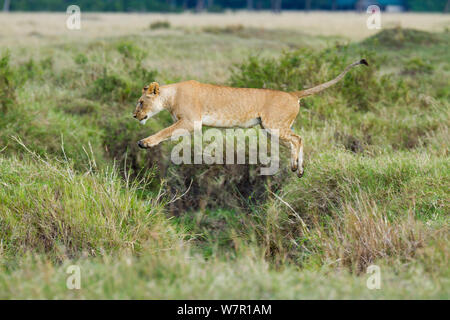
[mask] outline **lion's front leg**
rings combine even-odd
[[[155,134],[148,137],[137,142],[140,148],[149,148],[153,147],[166,140],[172,137],[172,135],[181,136],[179,135],[187,134],[193,131],[194,126],[190,121],[180,120],[170,126],[164,129]]]

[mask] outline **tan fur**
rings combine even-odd
[[[164,109],[168,110],[176,120],[174,124],[153,135],[139,141],[138,145],[143,148],[149,148],[157,145],[161,142],[170,138],[175,130],[182,129],[193,131],[195,121],[200,122],[204,125],[218,127],[249,127],[259,124],[269,132],[273,134],[274,129],[278,129],[280,141],[285,145],[291,148],[291,167],[293,171],[297,171],[298,176],[303,176],[303,139],[292,131],[291,127],[299,111],[299,102],[302,97],[317,93],[329,87],[339,81],[351,67],[361,64],[367,64],[364,59],[350,65],[335,79],[310,89],[296,92],[286,92],[266,89],[236,88],[200,83],[194,80],[161,86],[155,82],[144,88],[133,116],[143,124],[147,119]]]

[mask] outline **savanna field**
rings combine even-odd
[[[276,15],[265,13],[152,15],[84,14],[81,31],[66,30],[64,14],[0,14],[0,299],[127,299],[357,299],[450,298],[449,236],[450,164],[449,160],[450,16],[438,14],[389,14],[384,16],[382,30],[368,30],[365,25],[366,15],[349,13],[291,13]],[[305,140],[305,175],[300,179],[289,170],[289,150],[281,148],[280,170],[273,176],[258,176],[259,165],[174,165],[169,155],[176,142],[168,141],[153,149],[140,150],[135,142],[173,123],[167,110],[141,125],[131,115],[143,86],[153,81],[165,84],[192,79],[231,86],[293,90],[308,88],[336,77],[348,63],[365,57],[371,66],[354,68],[340,83],[320,94],[303,99],[294,129]],[[66,286],[69,265],[79,265],[81,272],[81,290],[69,290]],[[366,284],[370,264],[381,267],[381,289],[369,290]]]

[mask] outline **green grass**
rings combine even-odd
[[[310,36],[290,31],[263,31],[235,26],[226,28],[173,29],[75,44],[41,45],[33,57],[23,54],[27,48],[12,48],[2,55],[0,77],[0,226],[0,298],[222,298],[226,299],[371,298],[448,298],[450,292],[448,258],[450,168],[448,151],[449,95],[448,33],[426,34],[412,30],[387,30],[363,42],[346,44],[340,39]],[[154,80],[167,83],[190,79],[240,86],[294,90],[318,84],[336,76],[345,65],[362,57],[367,58],[371,67],[354,69],[341,83],[320,95],[304,99],[294,129],[304,138],[306,159],[305,177],[299,179],[289,171],[288,152],[283,149],[280,172],[273,176],[258,176],[258,165],[174,165],[170,160],[171,141],[146,152],[138,149],[136,141],[172,123],[170,115],[165,111],[142,127],[130,116],[142,86]],[[67,267],[73,264],[81,266],[82,290],[66,289]],[[368,290],[366,268],[373,263],[381,266],[381,290]]]

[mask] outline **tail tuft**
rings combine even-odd
[[[362,64],[367,65],[365,66],[369,66],[368,61],[367,63],[366,59],[361,59],[359,63]]]

